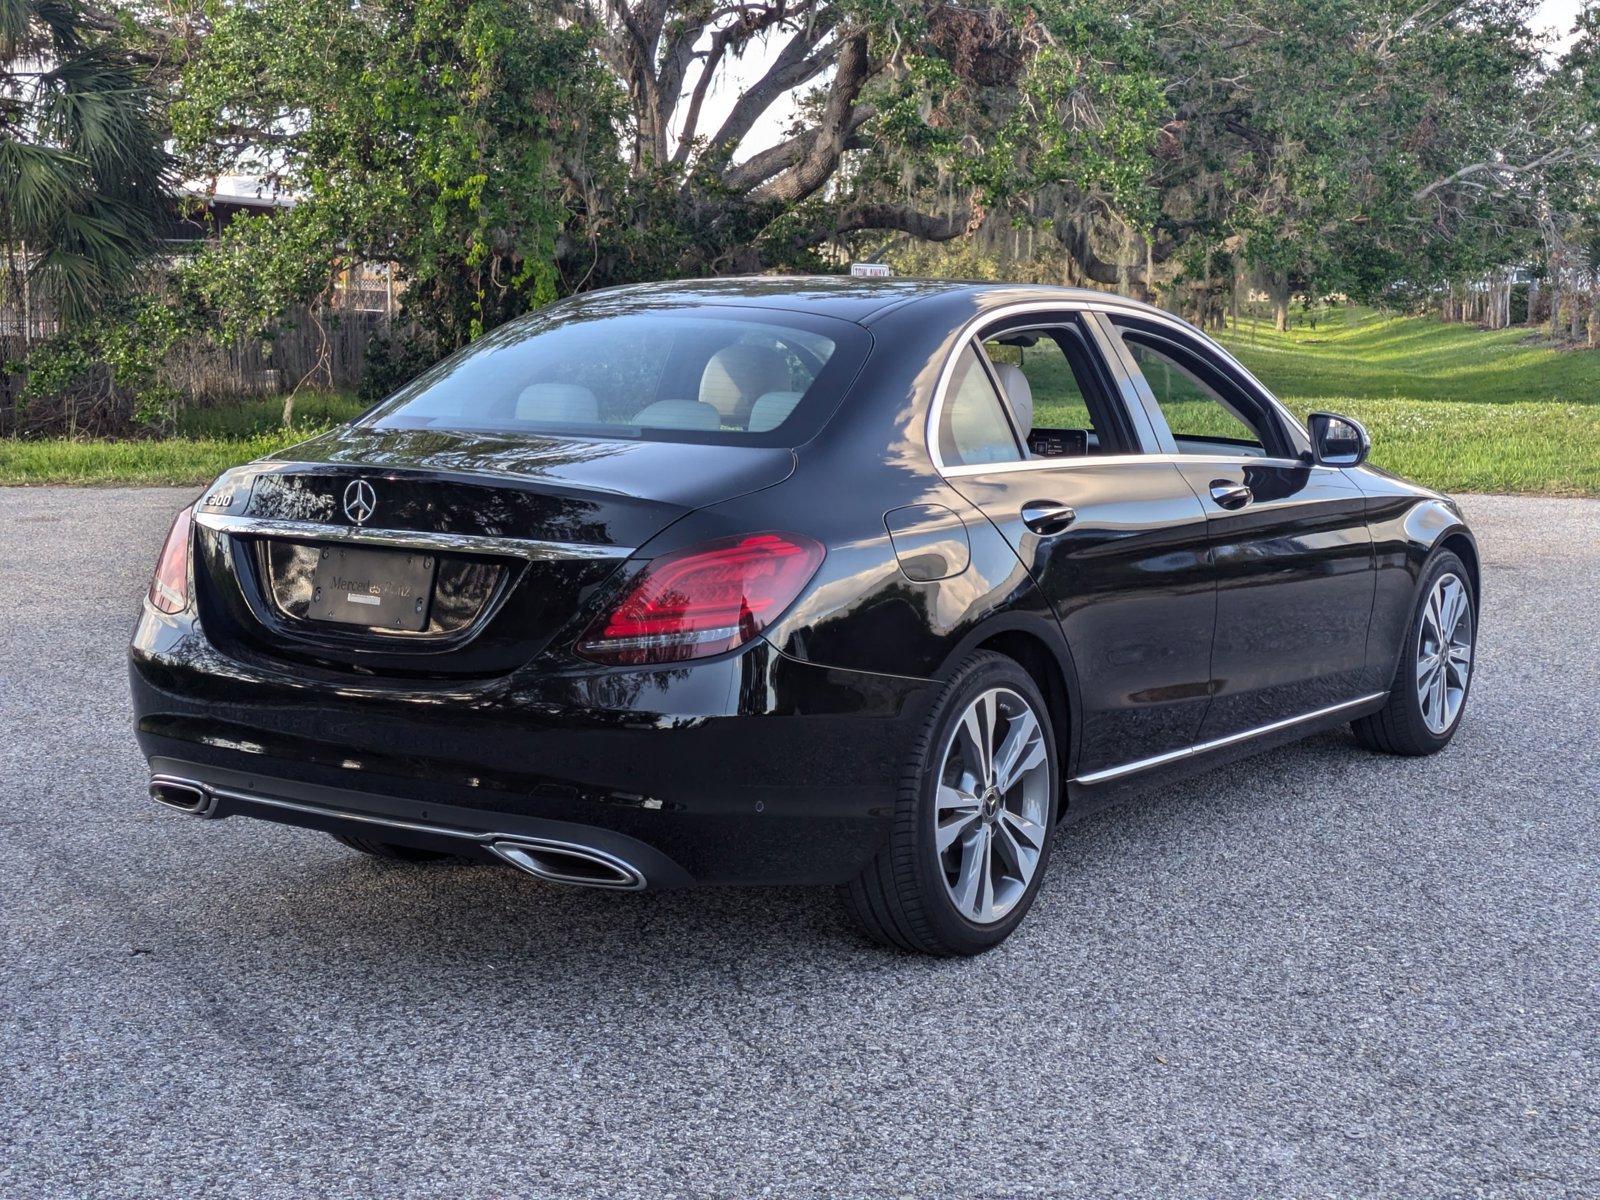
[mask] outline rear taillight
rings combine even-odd
[[[790,606],[818,569],[824,557],[823,547],[812,539],[793,534],[763,533],[705,543],[655,559],[634,580],[611,610],[593,623],[579,640],[577,651],[588,659],[609,664],[647,664],[705,657],[733,649],[755,637]]]
[[[180,511],[175,518],[161,552],[150,587],[148,597],[151,604],[164,613],[176,614],[186,610],[189,602],[189,580],[192,533],[192,506]]]

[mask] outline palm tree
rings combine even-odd
[[[82,324],[103,304],[135,283],[141,262],[155,244],[169,170],[152,93],[139,60],[120,37],[117,21],[75,0],[0,0],[0,238],[6,257],[0,301],[13,312],[57,317],[64,326]],[[33,320],[23,320],[24,339],[31,340]]]

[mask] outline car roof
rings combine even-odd
[[[1150,307],[1116,295],[1088,289],[1046,285],[911,278],[862,278],[840,275],[779,276],[760,275],[654,282],[619,286],[586,295],[604,295],[665,301],[767,308],[818,314],[865,324],[894,310],[934,298],[966,299],[968,303],[988,307],[997,303],[1039,301],[1078,301],[1146,310]]]

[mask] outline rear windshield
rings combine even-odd
[[[763,309],[647,307],[640,299],[601,296],[568,303],[506,324],[419,377],[373,411],[360,424],[377,429],[431,429],[788,446],[808,439],[828,416],[864,357],[870,336],[857,325],[828,318]]]

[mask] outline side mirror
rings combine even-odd
[[[1353,467],[1365,462],[1371,448],[1371,439],[1365,428],[1352,418],[1328,412],[1312,412],[1307,419],[1316,463],[1322,465],[1340,467]]]

